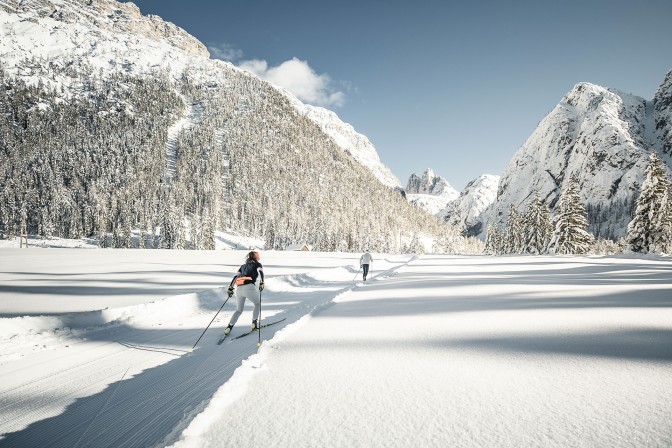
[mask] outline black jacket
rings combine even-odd
[[[262,264],[257,261],[249,261],[241,266],[236,274],[231,281],[230,286],[232,286],[237,278],[242,277],[251,277],[251,280],[245,280],[243,285],[256,283],[258,276],[261,275],[261,281],[264,282],[264,276]]]

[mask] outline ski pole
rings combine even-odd
[[[355,281],[357,277],[358,276],[361,269],[362,269],[361,265],[355,276],[353,279],[353,281]]]
[[[258,342],[257,346],[260,347],[261,343],[261,317],[262,297],[262,293],[263,289],[259,291],[259,314],[258,319],[257,321],[259,325],[258,334]]]
[[[198,339],[189,351],[190,352],[192,352],[195,347],[201,339],[207,330],[214,321],[217,316],[224,306],[228,301],[230,297],[227,297],[227,298],[215,315],[210,322]]]

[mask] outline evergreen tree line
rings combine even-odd
[[[618,241],[603,239],[595,240],[594,236],[586,231],[588,224],[586,217],[586,210],[581,202],[577,179],[572,176],[560,198],[553,222],[548,206],[540,199],[538,191],[523,213],[519,213],[515,206],[511,206],[504,232],[493,226],[488,226],[485,251],[492,254],[540,254],[547,253],[570,254],[601,253],[620,253],[628,250],[641,253],[672,253],[672,181],[662,161],[654,151],[650,156],[643,181],[626,237]]]
[[[281,93],[256,77],[221,66],[213,76],[194,69],[177,82],[160,70],[141,77],[97,73],[91,67],[66,65],[67,70],[26,60],[35,75],[61,81],[66,74],[70,84],[55,83],[31,85],[0,71],[0,233],[10,238],[24,232],[45,237],[95,238],[101,246],[214,249],[216,229],[265,238],[267,248],[281,249],[290,244],[308,242],[318,250],[419,251],[422,234],[434,238],[434,252],[478,251],[479,242],[462,238],[437,219],[409,204],[399,193],[379,183],[370,172],[342,150],[310,120],[302,116]],[[186,114],[189,124],[169,135],[169,130]]]
[[[593,248],[594,236],[586,231],[588,225],[586,209],[581,201],[578,180],[572,176],[566,186],[561,195],[553,218],[547,204],[541,200],[538,190],[524,212],[520,212],[515,206],[511,205],[504,232],[492,225],[488,226],[486,235],[485,252],[492,254],[532,254],[536,255],[548,253],[565,254],[586,254]]]

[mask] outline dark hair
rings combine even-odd
[[[247,254],[245,262],[256,261],[255,253],[256,254],[259,252],[255,251],[251,251]]]

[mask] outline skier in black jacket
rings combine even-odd
[[[254,305],[252,327],[252,331],[259,328],[258,318],[260,313],[260,293],[264,288],[264,275],[262,265],[259,261],[260,257],[259,252],[252,251],[248,253],[245,264],[241,266],[228,287],[228,296],[231,297],[234,293],[234,282],[237,286],[236,293],[237,309],[233,314],[227,327],[224,333],[228,335],[243,311],[246,298],[250,300]],[[257,290],[256,283],[259,274],[261,277],[261,281]]]

